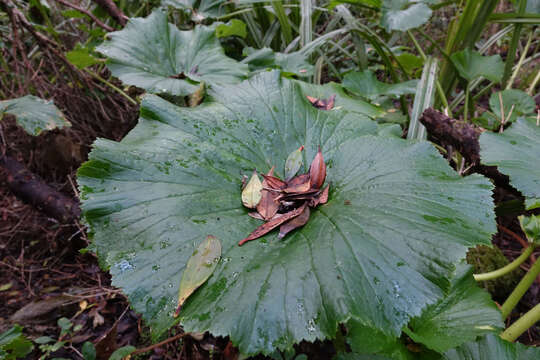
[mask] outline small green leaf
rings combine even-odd
[[[91,53],[90,49],[83,47],[78,43],[75,48],[65,54],[68,61],[80,69],[83,69],[92,65],[100,63],[99,59],[96,59]]]
[[[8,330],[0,334],[0,358],[2,359],[9,360],[22,359],[31,352],[34,346],[22,333],[23,328],[19,325],[15,325]]]
[[[499,55],[487,56],[483,56],[479,53],[468,48],[466,49],[451,55],[451,60],[458,71],[461,77],[470,82],[480,77],[483,77],[494,82],[500,82],[504,71],[504,63]]]
[[[390,84],[385,83],[378,80],[373,72],[369,70],[366,70],[362,72],[351,72],[345,75],[343,82],[343,87],[352,92],[365,98],[373,100],[383,95],[390,96],[398,96],[415,93],[418,82],[418,80],[412,80],[400,83]]]
[[[260,201],[262,196],[261,191],[263,187],[261,182],[255,170],[250,180],[245,187],[242,192],[242,202],[244,206],[251,209],[256,208]]]
[[[8,100],[0,101],[0,121],[2,117],[2,113],[8,113],[14,115],[18,124],[27,132],[32,135],[39,135],[42,131],[71,126],[62,113],[51,101],[47,101],[35,96],[29,95],[22,97]]]
[[[183,272],[179,290],[177,308],[175,315],[176,317],[179,312],[181,307],[190,295],[198,288],[207,281],[214,271],[221,256],[221,242],[216,237],[209,235],[198,247],[189,259]]]
[[[83,345],[81,351],[82,355],[83,353],[84,360],[95,360],[96,358],[96,351],[95,347],[93,343],[89,341],[86,341]]]
[[[288,181],[294,177],[300,169],[303,162],[302,151],[304,148],[303,144],[302,146],[290,153],[286,160],[285,165],[285,180]]]
[[[539,244],[540,242],[540,215],[536,215],[526,216],[522,215],[518,217],[521,227],[527,238],[530,243],[534,243]]]
[[[119,348],[112,353],[109,359],[110,360],[121,360],[123,359],[135,351],[137,349],[133,346],[130,345]]]
[[[38,344],[46,344],[51,342],[55,342],[53,341],[55,340],[50,337],[46,336],[41,336],[43,337],[39,337],[35,339],[34,338],[34,342]]]
[[[407,52],[406,52],[397,56],[397,58],[399,62],[404,68],[407,73],[411,74],[420,69],[423,67],[424,63],[423,59],[420,57]]]
[[[219,24],[216,28],[216,37],[221,38],[231,36],[238,36],[244,39],[247,35],[246,24],[242,21],[237,19],[233,19],[225,24]]]
[[[525,92],[515,89],[508,89],[502,91],[493,93],[490,97],[489,102],[492,111],[500,120],[502,117],[502,113],[504,112],[505,123],[513,122],[519,116],[526,115],[534,113],[536,105],[534,99]],[[502,112],[501,109],[501,101],[502,103]]]
[[[432,12],[429,6],[419,1],[420,2],[405,0],[383,0],[382,11],[381,26],[383,26],[387,32],[391,32],[393,30],[404,31],[418,27],[427,22],[431,16]]]

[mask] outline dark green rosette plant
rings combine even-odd
[[[79,170],[78,177],[84,214],[92,235],[93,246],[103,267],[110,269],[114,285],[122,288],[134,307],[151,326],[157,337],[178,321],[186,331],[209,332],[217,336],[228,336],[243,354],[269,354],[278,349],[288,349],[302,340],[330,339],[335,337],[341,324],[353,319],[391,339],[397,338],[412,318],[423,316],[423,310],[443,300],[453,286],[455,267],[464,256],[468,247],[488,243],[495,228],[490,181],[478,175],[462,177],[454,172],[431,144],[424,141],[407,141],[391,136],[377,136],[380,127],[364,115],[344,109],[320,110],[311,105],[299,83],[281,77],[278,71],[260,74],[237,85],[215,85],[208,91],[212,101],[193,108],[181,108],[153,95],[146,95],[142,100],[139,124],[120,143],[98,138],[87,162]],[[280,240],[274,231],[239,248],[238,241],[246,237],[261,222],[248,216],[240,198],[242,177],[256,170],[264,174],[275,164],[275,174],[282,178],[285,161],[290,153],[303,144],[303,174],[320,146],[327,166],[326,184],[331,184],[328,202],[312,210],[309,222]],[[183,305],[178,317],[174,317],[180,279],[193,250],[210,234],[221,240],[221,259],[212,275]],[[411,331],[421,334],[415,326]]]

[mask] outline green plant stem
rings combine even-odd
[[[530,86],[527,91],[527,92],[531,97],[532,95],[534,90],[537,84],[540,80],[540,70],[536,75]]]
[[[518,23],[514,25],[514,30],[510,44],[505,62],[505,67],[501,83],[503,86],[507,85],[511,86],[511,82],[508,81],[511,73],[516,51],[518,45],[523,24]],[[527,0],[519,0],[518,9],[518,14],[522,15],[525,11]]]
[[[436,79],[436,87],[437,93],[442,104],[444,108],[448,109],[448,111],[450,111],[448,102],[444,92],[440,83],[438,79]],[[407,33],[425,63],[427,61],[427,57],[411,30],[407,30]],[[451,117],[453,117],[451,113],[447,114]]]
[[[533,32],[531,31],[527,42],[526,45],[523,50],[517,65],[516,66],[512,74],[512,75],[508,81],[506,87],[506,89],[510,89],[512,86],[526,57],[528,51],[532,42],[533,36]]]
[[[540,321],[540,304],[538,304],[530,310],[516,321],[499,336],[503,339],[511,342],[516,340],[523,333],[537,322]]]
[[[492,280],[503,276],[511,272],[519,267],[523,262],[527,260],[534,250],[535,246],[531,245],[525,249],[521,255],[513,261],[505,266],[499,269],[490,272],[478,274],[473,274],[475,281],[483,281]]]
[[[470,85],[471,84],[467,83],[465,95],[464,114],[464,121],[467,122],[468,120],[469,105],[470,89]]]
[[[87,73],[98,80],[117,92],[125,98],[134,105],[138,105],[138,102],[132,98],[126,93],[122,90],[111,83],[97,74],[87,69],[84,69]]]
[[[531,285],[533,283],[540,272],[540,257],[530,269],[528,272],[522,279],[504,303],[501,308],[502,315],[503,319],[508,316]]]

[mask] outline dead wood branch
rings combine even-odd
[[[460,120],[453,119],[431,108],[425,110],[420,119],[421,123],[425,126],[430,135],[437,139],[442,146],[450,145],[455,149],[472,165],[471,170],[482,174],[492,179],[497,186],[510,188],[508,176],[500,173],[495,166],[485,166],[480,163],[480,152],[479,137],[482,132],[480,128]]]
[[[7,173],[7,180],[8,186],[13,193],[22,200],[34,206],[48,215],[55,218],[63,223],[69,223],[79,218],[81,211],[77,202],[61,193],[55,189],[43,182],[43,180],[31,172],[17,161],[7,156],[0,156],[0,167],[4,168]]]
[[[129,18],[122,12],[112,0],[94,0],[94,2],[98,4],[101,7],[122,26],[122,27],[126,25],[127,21]]]
[[[83,13],[89,17],[99,26],[108,32],[111,32],[115,30],[115,29],[104,23],[96,17],[96,16],[86,9],[83,8],[64,0],[55,0],[63,5],[72,8],[82,13]]]

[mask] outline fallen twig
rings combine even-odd
[[[112,0],[94,0],[94,2],[98,4],[100,6],[116,20],[121,26],[125,26],[129,18],[122,12]]]
[[[63,5],[72,8],[88,16],[99,26],[108,32],[111,32],[115,30],[115,29],[104,23],[96,17],[96,16],[86,9],[83,8],[64,0],[55,0]]]

